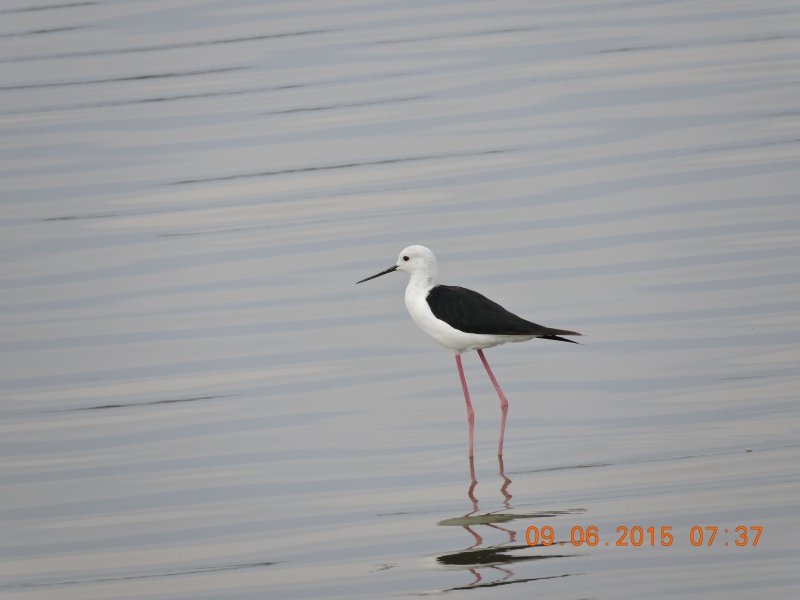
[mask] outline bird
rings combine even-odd
[[[509,342],[521,342],[535,338],[578,343],[563,336],[581,336],[578,332],[547,327],[526,320],[512,313],[497,303],[477,292],[460,286],[437,284],[438,266],[434,253],[427,247],[420,245],[411,245],[401,251],[394,265],[355,283],[359,284],[396,271],[407,272],[410,276],[405,292],[405,305],[412,319],[420,329],[442,346],[454,353],[467,411],[470,461],[474,456],[474,413],[460,356],[465,352],[476,351],[500,399],[501,421],[497,455],[502,458],[508,408],[508,402],[482,350]]]

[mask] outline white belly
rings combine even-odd
[[[432,312],[426,300],[429,289],[418,288],[409,284],[405,294],[405,301],[408,312],[416,324],[439,344],[459,354],[468,351],[492,347],[502,343],[526,341],[536,336],[525,335],[505,335],[479,334],[463,332],[436,318]]]

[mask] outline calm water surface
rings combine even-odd
[[[5,0],[0,5],[0,441],[0,597],[12,599],[394,598],[468,592],[467,598],[788,598],[800,586],[800,403],[800,6],[794,1],[495,2],[174,0],[60,2]],[[353,282],[390,265],[401,248],[413,242],[435,249],[443,281],[472,287],[539,323],[583,331],[585,346],[537,342],[500,347],[487,353],[511,403],[504,466],[494,457],[499,415],[497,399],[474,353],[464,357],[476,411],[476,486],[470,486],[464,408],[453,358],[417,331],[403,307],[404,276],[390,276],[356,287]],[[617,528],[655,527],[657,543],[617,547]],[[529,526],[552,527],[556,545],[528,547],[524,533]],[[764,528],[757,546],[736,547],[736,526]],[[691,526],[720,528],[711,546],[690,544]],[[570,533],[597,526],[598,546],[572,545]],[[672,527],[673,545],[660,545],[661,527]]]

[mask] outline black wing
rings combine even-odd
[[[467,333],[505,335],[530,335],[562,341],[573,342],[558,335],[582,335],[576,332],[545,327],[526,320],[510,312],[498,304],[479,293],[469,289],[457,286],[437,285],[431,289],[427,297],[427,302],[435,317],[446,322],[454,328]]]

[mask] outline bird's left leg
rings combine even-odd
[[[496,379],[482,350],[483,349],[478,349],[477,351],[490,379],[492,382],[498,394],[500,400],[502,417],[501,420],[500,434],[498,448],[498,456],[502,456],[503,452],[504,437],[506,425],[506,418],[508,410],[508,402],[506,397]]]
[[[464,373],[460,354],[456,354],[455,356],[466,404],[469,430],[469,449],[468,458],[472,461],[474,456],[474,413]],[[475,481],[474,470],[471,469],[471,474],[473,481]],[[474,467],[474,461],[470,464]]]

